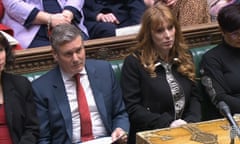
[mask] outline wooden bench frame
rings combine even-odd
[[[86,54],[87,58],[95,58],[99,59],[112,60],[123,59],[126,54],[128,53],[128,49],[136,43],[135,39],[136,35],[128,35],[126,36],[111,37],[84,41],[84,43],[86,50]],[[15,55],[16,59],[15,65],[8,70],[9,71],[18,74],[23,74],[36,72],[49,70],[55,63],[52,57],[51,50],[50,46],[28,49],[20,51],[16,51]],[[206,24],[183,27],[182,31],[186,41],[189,45],[190,48],[200,46],[215,44],[219,43],[221,40],[221,34],[217,23],[212,23],[210,24]]]

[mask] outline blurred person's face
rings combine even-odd
[[[163,26],[158,28],[159,29],[153,30],[152,29],[152,33],[151,31],[153,41],[155,48],[159,49],[163,54],[168,54],[168,53],[172,48],[174,44],[175,38],[175,33],[176,31],[174,26],[172,25],[167,24],[169,23],[163,23]]]
[[[152,6],[153,6],[155,1],[153,0],[144,0],[145,5],[149,7]]]
[[[85,51],[82,40],[80,36],[78,36],[72,41],[62,45],[59,47],[58,51],[53,51],[53,55],[55,60],[56,60],[63,71],[71,75],[76,75],[74,74],[81,72],[85,65]]]
[[[240,48],[240,29],[232,32],[223,32],[224,40],[230,45],[237,48]]]
[[[4,70],[6,62],[6,52],[4,47],[0,45],[0,72],[2,72]]]

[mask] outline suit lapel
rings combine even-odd
[[[12,98],[13,100],[14,96],[14,87],[13,83],[11,79],[7,73],[3,72],[2,75],[2,80],[3,88],[2,86],[4,99],[5,107],[6,115],[10,130],[11,131],[12,131],[12,127],[13,121],[12,122],[13,118],[12,115],[13,113],[12,108],[12,104],[10,102]]]
[[[69,137],[72,139],[72,117],[70,107],[66,93],[65,87],[63,82],[59,67],[57,67],[55,71],[57,73],[55,73],[52,85],[54,94],[54,98],[56,102],[58,107],[59,107],[60,111],[65,122],[66,129]]]
[[[99,80],[100,78],[98,74],[97,76],[97,72],[95,68],[92,64],[87,64],[90,62],[86,61],[86,69],[88,77],[92,90],[97,107],[99,112],[101,116],[101,118],[104,124],[108,131],[111,131],[111,126],[110,128],[109,123],[107,117],[107,111],[105,105],[104,97],[102,91],[100,91],[99,87],[101,86],[98,84],[102,84],[102,80],[100,83]]]

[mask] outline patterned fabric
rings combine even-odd
[[[185,99],[183,90],[173,75],[172,72],[171,67],[172,69],[172,64],[167,63],[163,62],[161,62],[161,64],[164,68],[166,73],[166,79],[168,83],[172,94],[175,107],[175,119],[177,119],[181,118],[182,114],[185,104]]]
[[[173,12],[176,14],[177,18],[179,21],[181,26],[184,26],[197,24],[210,23],[211,21],[208,8],[207,0],[178,0],[175,7],[173,8]]]

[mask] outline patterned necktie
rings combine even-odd
[[[80,80],[80,75],[79,73],[75,75],[76,82],[77,88],[78,107],[80,116],[81,132],[81,140],[82,142],[91,140],[93,139],[92,126],[90,114],[86,98],[83,87],[82,86]]]

